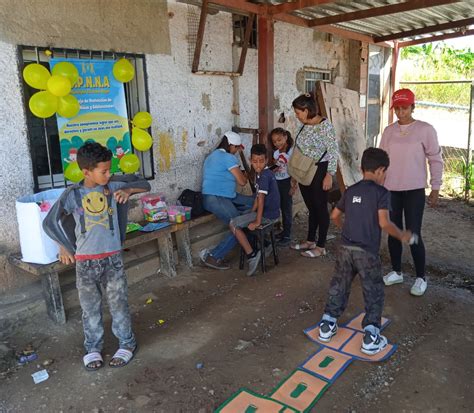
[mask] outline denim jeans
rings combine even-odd
[[[254,200],[252,196],[237,194],[235,198],[228,198],[219,196],[203,194],[203,200],[204,208],[215,215],[221,221],[228,225],[231,219],[244,213],[249,211],[252,208]],[[224,258],[237,244],[237,240],[233,234],[229,233],[210,253],[211,256],[219,260]]]
[[[132,349],[137,345],[132,330],[130,313],[128,305],[128,295],[127,282],[121,252],[106,258],[81,261],[76,261],[76,282],[82,313],[83,326],[85,339],[84,346],[87,353],[95,351],[102,352],[104,332],[102,317],[103,289],[105,291],[110,312],[112,316],[112,331],[119,341],[119,348]]]

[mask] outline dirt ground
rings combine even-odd
[[[176,279],[148,278],[130,287],[130,299],[135,329],[140,347],[136,358],[130,365],[120,369],[104,368],[91,374],[82,367],[82,329],[77,302],[68,312],[66,326],[54,326],[43,313],[9,339],[8,345],[19,350],[31,342],[39,354],[39,360],[0,376],[0,412],[211,412],[242,386],[265,395],[318,348],[302,334],[303,329],[319,322],[333,268],[337,239],[329,243],[329,256],[318,260],[306,259],[287,249],[280,251],[281,265],[253,278],[247,278],[233,258],[233,270],[221,272],[197,266],[191,272],[182,270]],[[408,293],[414,278],[408,276],[404,284],[387,288],[384,315],[393,321],[386,331],[387,338],[400,346],[387,362],[375,363],[353,362],[316,404],[314,411],[355,412],[377,411],[392,412],[472,412],[474,403],[474,312],[472,247],[474,208],[452,201],[442,201],[440,208],[426,211],[424,238],[427,246],[429,267],[429,288],[424,297],[415,298]],[[364,308],[358,279],[353,287],[350,303],[342,322],[358,314]],[[53,361],[47,368],[50,378],[36,386],[30,376],[47,360]],[[116,343],[110,332],[110,318],[106,316],[106,359],[115,351]],[[303,236],[305,217],[298,217],[295,234]],[[413,271],[408,264],[405,270],[410,275]],[[387,255],[384,249],[382,253],[387,264]],[[151,297],[152,303],[144,304]]]

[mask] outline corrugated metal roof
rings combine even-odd
[[[461,30],[474,28],[474,0],[453,1],[440,5],[435,5],[443,2],[436,0],[431,1],[413,0],[364,0],[358,1],[341,0],[337,1],[331,1],[287,13],[290,15],[298,17],[314,24],[314,20],[336,16],[342,16],[347,13],[366,11],[370,13],[374,8],[406,4],[408,8],[410,4],[420,4],[425,7],[410,10],[371,17],[364,17],[353,20],[335,23],[325,27],[331,27],[356,33],[360,35],[369,36],[377,41],[381,37],[388,36],[401,41],[408,41],[426,38],[435,35],[455,33]],[[311,1],[297,0],[252,0],[248,1],[216,0],[217,6],[210,0],[209,1],[210,8],[232,11],[244,10],[247,4],[253,7],[259,5],[275,6],[299,2],[310,5]],[[471,19],[464,28],[454,28],[442,27],[437,30],[429,30],[428,28],[442,24],[449,24],[467,19]],[[399,34],[404,32],[427,28],[427,33],[409,33],[405,36]],[[200,5],[202,0],[177,0],[182,2]],[[321,31],[325,31],[322,26]]]
[[[469,0],[456,3],[431,7],[381,16],[368,18],[341,23],[333,24],[337,27],[376,37],[384,36],[427,27],[474,17],[474,1]],[[291,13],[297,16],[309,19],[328,17],[363,10],[368,10],[375,7],[381,7],[405,2],[396,0],[392,1],[373,0],[369,1],[338,1],[307,8]],[[423,36],[410,36],[400,40],[411,40]],[[449,33],[454,31],[454,29],[448,29],[436,33]]]

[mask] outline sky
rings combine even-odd
[[[469,48],[473,51],[474,51],[474,35],[452,39],[449,39],[442,41],[446,44],[454,48],[458,49]],[[434,45],[442,42],[433,42],[433,46]]]

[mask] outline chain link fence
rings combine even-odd
[[[448,90],[449,86],[459,88],[461,86],[470,92],[470,102],[455,103],[451,104],[425,101],[417,99],[415,114],[415,118],[430,123],[436,129],[443,154],[444,165],[442,193],[450,197],[471,199],[474,189],[473,145],[471,141],[472,131],[472,106],[474,82],[470,81],[422,81],[418,82],[400,82],[402,87],[408,87],[413,90],[417,98],[426,95],[427,87],[442,86]]]

